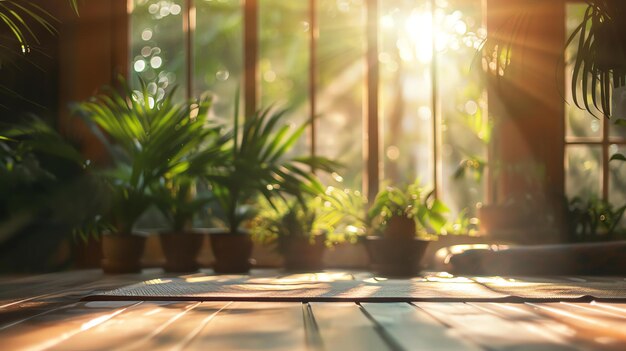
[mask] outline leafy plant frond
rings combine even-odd
[[[576,106],[587,111],[595,117],[598,112],[607,117],[611,117],[611,108],[612,88],[626,85],[626,42],[623,38],[624,25],[623,20],[626,16],[626,3],[619,1],[598,0],[589,2],[581,23],[576,27],[567,40],[566,46],[575,46],[571,87],[573,101]]]
[[[238,116],[235,116],[232,131],[232,140],[226,147],[227,151],[222,153],[228,157],[222,161],[224,166],[218,173],[218,177],[210,179],[214,194],[221,206],[231,231],[236,232],[241,223],[250,217],[243,218],[237,215],[239,207],[255,199],[258,195],[263,196],[270,205],[274,204],[276,199],[284,200],[288,194],[304,204],[304,194],[318,194],[324,190],[315,174],[311,172],[311,167],[315,167],[321,171],[333,171],[338,164],[322,157],[290,157],[289,152],[305,131],[307,123],[294,128],[284,123],[288,110],[275,110],[270,107],[259,111],[240,124]],[[246,217],[252,212],[245,212]]]
[[[207,125],[208,112],[211,106],[211,99],[207,97],[178,103],[174,101],[175,88],[171,90],[160,99],[150,91],[150,83],[140,80],[139,89],[135,90],[121,77],[117,88],[105,88],[102,93],[84,102],[75,105],[74,109],[87,123],[111,153],[115,166],[113,170],[102,173],[108,180],[114,194],[117,212],[113,214],[115,226],[128,231],[140,215],[155,198],[157,194],[161,196],[161,208],[183,207],[187,205],[177,190],[186,182],[185,178],[202,173],[217,161],[211,157],[218,154],[215,140],[221,140],[219,134],[220,127]],[[170,192],[166,191],[160,187],[166,187]]]
[[[432,191],[428,191],[420,185],[419,180],[403,188],[389,186],[379,192],[368,212],[368,216],[372,223],[379,223],[383,226],[394,216],[410,218],[414,219],[416,224],[418,234],[440,233],[447,223],[446,215],[450,212],[449,208],[440,200],[435,198]]]

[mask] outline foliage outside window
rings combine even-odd
[[[600,199],[607,201],[617,207],[626,204],[626,178],[622,177],[626,169],[625,162],[609,161],[612,156],[619,153],[623,154],[626,150],[626,127],[614,124],[616,118],[608,119],[601,115],[593,116],[588,112],[577,107],[571,102],[571,81],[565,81],[568,97],[568,102],[565,109],[566,115],[565,165],[566,173],[566,193],[570,198],[579,197],[593,201]],[[587,4],[583,2],[571,2],[566,5],[566,32],[567,38],[581,21],[587,8]],[[566,51],[566,78],[571,80],[572,63],[575,53],[576,45],[569,45]]]
[[[410,184],[418,177],[425,186],[438,188],[440,196],[456,214],[466,207],[472,209],[485,198],[483,172],[476,172],[476,177],[453,178],[459,166],[470,161],[485,165],[490,132],[484,90],[478,77],[480,70],[471,68],[478,46],[486,34],[482,24],[480,0],[379,1],[378,22],[380,79],[379,92],[379,126],[381,145],[382,180],[389,183]],[[257,81],[261,106],[275,104],[293,109],[296,124],[310,118],[309,104],[314,100],[316,107],[316,129],[315,152],[319,155],[336,158],[346,166],[340,177],[335,173],[334,180],[342,179],[345,187],[360,190],[365,168],[362,161],[365,90],[366,14],[368,2],[363,0],[317,0],[312,10],[308,1],[258,0],[257,40],[259,44]],[[132,4],[131,27],[131,73],[153,82],[150,88],[163,94],[174,84],[191,86],[191,94],[197,95],[207,90],[215,94],[214,115],[219,118],[230,118],[233,110],[232,98],[243,79],[243,2],[236,0],[130,0]],[[310,45],[311,31],[317,32],[314,95],[309,88],[309,72],[311,65]],[[299,146],[297,152],[310,149],[311,139]],[[182,99],[185,93],[182,88],[178,93]]]

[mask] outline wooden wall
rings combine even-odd
[[[487,0],[486,14],[488,33],[501,45],[511,45],[510,63],[501,77],[488,77],[489,112],[495,123],[491,165],[491,179],[493,183],[491,203],[502,204],[514,198],[518,199],[529,194],[546,194],[545,208],[536,208],[538,212],[552,211],[560,213],[564,192],[564,92],[564,73],[563,58],[565,34],[565,0]]]
[[[110,85],[115,82],[118,75],[127,75],[128,65],[128,21],[126,0],[110,0],[84,1],[80,2],[80,12],[78,16],[67,5],[67,0],[54,0],[58,2],[57,15],[60,21],[58,40],[59,53],[58,60],[59,80],[58,85],[59,115],[65,132],[80,138],[84,153],[95,161],[103,161],[106,157],[100,145],[92,138],[88,137],[85,128],[78,119],[71,115],[69,107],[72,102],[82,101],[93,95],[104,85]]]

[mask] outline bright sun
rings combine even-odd
[[[397,38],[396,45],[399,51],[400,57],[407,62],[416,62],[427,64],[431,62],[433,57],[433,49],[438,52],[443,51],[449,48],[458,49],[459,43],[458,36],[463,36],[466,32],[467,28],[466,24],[462,20],[462,13],[456,10],[452,15],[437,14],[437,20],[433,24],[433,15],[431,11],[420,9],[415,9],[403,18],[399,18],[393,14],[389,14],[382,17],[380,22],[383,29],[390,30],[396,32]]]
[[[432,61],[433,51],[433,40],[434,34],[432,16],[430,12],[415,11],[415,9],[406,20],[404,24],[404,29],[408,38],[412,45],[414,58],[423,63],[426,63]]]

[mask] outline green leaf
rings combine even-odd
[[[623,154],[617,153],[613,155],[612,155],[609,161],[617,160],[618,161],[626,162],[626,156]]]

